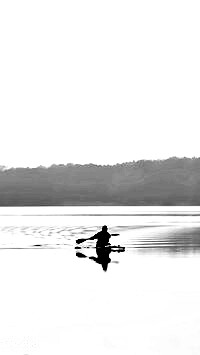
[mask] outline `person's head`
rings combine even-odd
[[[106,225],[105,224],[102,228],[103,233],[104,232],[107,232],[107,228],[108,229]]]

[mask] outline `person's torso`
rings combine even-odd
[[[106,233],[104,232],[100,232],[98,233],[97,246],[99,247],[104,246],[108,244],[109,244],[110,235],[107,231]]]

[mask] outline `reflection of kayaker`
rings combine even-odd
[[[111,261],[110,257],[109,256],[111,252],[111,248],[109,247],[102,247],[100,248],[96,248],[96,252],[97,256],[96,257],[94,256],[87,257],[86,255],[81,252],[76,252],[76,256],[80,258],[87,258],[94,261],[102,266],[103,270],[106,271],[107,271],[108,265]]]
[[[104,271],[107,271],[108,265],[111,261],[110,257],[109,256],[111,252],[111,248],[109,247],[97,247],[96,249],[97,257],[89,257],[89,259],[90,259],[101,265]]]
[[[116,264],[116,261],[111,261],[110,254],[112,252],[116,252],[118,253],[123,252],[125,251],[125,247],[118,246],[114,246],[108,245],[110,246],[100,247],[96,247],[96,252],[97,256],[87,256],[81,252],[79,251],[76,252],[76,256],[80,258],[87,258],[94,261],[102,266],[103,270],[106,271],[107,271],[108,265],[110,262],[115,262]]]

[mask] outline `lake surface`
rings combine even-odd
[[[6,355],[25,355],[84,354],[123,354],[151,355],[162,354],[200,354],[199,332],[200,328],[200,286],[198,280],[200,265],[200,207],[24,207],[0,208],[0,281],[1,285],[0,302],[0,353]],[[124,246],[125,252],[110,252],[106,273],[98,261],[94,241],[83,243],[81,249],[76,249],[76,239],[89,237],[96,233],[104,223],[108,225],[110,233],[120,233],[111,239],[112,244]]]

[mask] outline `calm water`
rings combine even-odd
[[[90,354],[123,354],[151,355],[162,354],[200,354],[199,332],[200,328],[200,289],[198,278],[200,267],[200,207],[45,207],[32,208],[0,208],[0,266],[1,272],[0,315],[0,353],[17,355],[76,354],[80,352]],[[91,236],[99,230],[103,224],[107,224],[111,233],[119,233],[118,237],[112,237],[112,244],[125,246],[125,253],[111,252],[107,272],[103,271],[101,264],[95,263],[96,251],[93,242],[85,242],[79,251],[84,257],[77,257],[76,239]]]
[[[200,249],[200,240],[199,236],[200,228],[200,207],[27,207],[12,208],[0,208],[0,248],[66,248],[70,250],[75,246],[75,242],[77,238],[86,237],[90,237],[100,229],[102,225],[107,224],[111,233],[119,233],[120,237],[112,237],[112,244],[121,244],[126,247],[127,252],[151,252],[179,253],[183,254],[188,253],[198,253]],[[82,246],[90,247],[94,246],[94,242],[90,243],[86,243]]]

